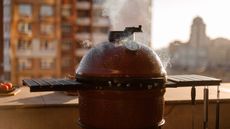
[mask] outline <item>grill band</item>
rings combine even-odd
[[[84,84],[88,84],[91,88],[98,90],[106,89],[121,90],[138,90],[142,89],[149,90],[156,88],[163,88],[165,83],[164,79],[162,78],[147,78],[121,77],[79,77],[79,75],[76,79],[78,83],[79,82]]]
[[[159,125],[154,125],[150,127],[137,128],[140,129],[161,129],[161,125],[162,127],[165,123],[165,120],[163,119],[157,124]],[[77,122],[80,127],[84,129],[98,129],[100,128],[91,127],[87,126],[87,125],[82,123],[79,118],[78,122]]]

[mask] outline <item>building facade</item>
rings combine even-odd
[[[111,27],[111,17],[107,15],[103,16],[104,4],[108,0],[40,0],[36,1],[28,0],[11,0],[10,8],[11,11],[9,40],[10,54],[5,56],[10,58],[8,65],[10,73],[11,81],[16,84],[20,84],[22,79],[29,78],[58,78],[70,76],[75,76],[75,70],[84,54],[86,53],[89,48],[104,41],[108,41],[108,34],[111,28],[114,30],[118,29]],[[150,21],[143,18],[148,16],[151,20],[151,13],[149,10],[151,6],[151,0],[145,0],[142,7],[139,2],[137,0],[131,2],[132,8],[136,6],[139,7],[145,11],[137,11],[138,14],[130,14],[131,17],[124,16],[122,22],[118,25],[125,25],[118,30],[122,30],[127,26],[138,26],[139,24],[143,25],[145,35],[146,34],[151,35],[151,30],[150,32],[151,25]],[[144,35],[143,39],[152,39],[150,37],[146,38]],[[128,14],[127,10],[122,10]],[[125,4],[124,9],[127,5],[129,2]],[[147,11],[147,12],[144,16],[143,13]],[[118,14],[123,15],[124,13]],[[148,44],[150,47],[150,42]]]
[[[11,66],[10,61],[10,34],[11,18],[11,0],[3,0],[3,7],[4,5],[3,10],[4,8],[3,13],[4,11],[3,20],[3,29],[4,33],[3,35],[4,39],[3,43],[4,43],[3,57],[4,57],[3,61],[4,73],[4,81],[9,81],[10,79]]]
[[[201,17],[195,17],[193,21],[191,28],[191,32],[189,41],[184,43],[177,41],[171,43],[169,48],[171,57],[171,63],[174,69],[180,69],[188,71],[197,73],[207,71],[211,71],[215,69],[221,70],[229,70],[230,64],[229,59],[230,61],[230,40],[222,38],[210,39],[206,34],[206,26]]]
[[[1,20],[0,21],[1,26],[0,29],[0,81],[4,80],[3,79],[3,46],[4,48],[3,41],[3,25],[2,27],[3,21],[3,1],[0,1],[0,8],[1,6],[0,16]]]
[[[69,75],[74,75],[76,67],[82,57],[93,43],[100,42],[106,40],[110,25],[108,17],[101,17],[102,9],[101,0],[41,0],[37,1],[25,0],[12,0],[11,5],[12,11],[10,39],[10,43],[11,53],[10,57],[11,63],[11,79],[13,83],[20,84],[22,79],[29,78],[55,78],[66,77]]]
[[[60,57],[62,61],[61,62],[61,76],[64,77],[68,76],[69,75],[74,75],[74,69],[77,63],[76,58],[75,52],[76,48],[76,43],[75,34],[77,25],[76,22],[77,15],[76,6],[77,1],[75,0],[62,0],[61,3],[61,15],[60,13],[61,21],[61,27],[60,25],[61,31],[61,44],[60,42],[61,48],[61,57]]]
[[[96,43],[98,43],[107,40],[107,36],[109,31],[110,26],[108,17],[103,17],[102,14],[102,4],[105,0],[62,0],[62,4],[61,10],[62,8],[61,17],[61,61],[62,59],[61,68],[61,73],[62,77],[66,77],[66,76],[70,75],[74,76],[76,67],[78,66],[78,64],[83,56],[87,51],[90,47],[91,47]]]
[[[12,0],[12,16],[10,42],[11,40],[11,78],[12,82],[16,84],[20,84],[22,79],[29,78],[43,78],[56,77],[60,77],[61,73],[60,66],[60,38],[61,40],[60,31],[60,0],[40,0],[36,1],[26,0]]]

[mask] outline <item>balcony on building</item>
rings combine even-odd
[[[79,49],[75,50],[75,55],[79,57],[83,57],[86,53],[88,50],[89,49],[83,48],[77,48]]]
[[[102,33],[96,32],[98,33],[93,33],[92,38],[94,39],[92,39],[94,44],[96,44],[106,41],[108,41],[108,35],[106,33]]]
[[[26,46],[22,45],[23,46],[18,46],[17,50],[16,51],[16,55],[19,57],[44,57],[46,56],[51,57],[55,57],[56,55],[56,51],[58,50],[56,50],[54,45],[55,43],[52,45],[42,45],[43,43],[36,39],[31,42],[29,42]]]
[[[89,17],[79,17],[76,21],[78,25],[85,26],[89,26],[91,22]]]
[[[92,24],[93,26],[102,27],[104,27],[108,26],[106,27],[110,26],[110,23],[108,18],[104,17],[99,17],[101,18],[97,18],[93,19],[93,23]]]
[[[93,4],[93,9],[103,9],[102,5],[98,4]]]
[[[90,6],[90,2],[88,1],[78,1],[76,4],[76,8],[80,10],[89,10],[91,5]]]
[[[105,1],[106,0],[93,0],[93,9],[102,9],[103,6],[102,6]]]
[[[75,38],[79,40],[83,40],[81,41],[85,40],[89,40],[90,38],[90,33],[84,32],[79,32],[75,34]]]

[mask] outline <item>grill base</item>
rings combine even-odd
[[[158,125],[154,125],[151,127],[135,128],[138,129],[161,129],[161,127],[165,124],[165,120],[163,118],[162,120]],[[101,128],[90,127],[84,124],[80,121],[80,118],[77,123],[78,123],[79,126],[83,129],[103,129]],[[134,128],[129,128],[132,129]]]

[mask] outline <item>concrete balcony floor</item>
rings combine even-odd
[[[76,96],[68,96],[63,92],[36,92],[30,93],[28,87],[21,87],[21,92],[14,96],[0,96],[0,129],[80,129],[77,124],[78,116],[78,100]],[[194,125],[195,129],[203,129],[203,87],[196,87],[197,93],[196,97],[197,101],[195,106],[191,106],[190,93],[190,88],[170,88],[166,89],[165,100],[166,100],[165,111],[165,117],[166,122],[162,129],[192,129],[192,121],[194,121]],[[230,118],[230,83],[223,83],[220,87],[220,129],[230,129],[230,124],[228,121]],[[209,129],[215,129],[215,121],[216,111],[215,107],[216,97],[216,87],[209,87],[209,95],[210,100],[209,105]]]

